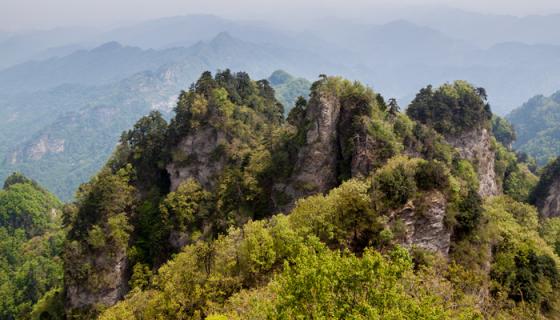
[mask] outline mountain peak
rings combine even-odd
[[[120,43],[115,41],[111,41],[103,44],[93,49],[92,51],[112,51],[120,49],[124,48],[123,47]]]
[[[233,37],[227,32],[224,31],[219,33],[210,41],[211,46],[212,45],[226,45],[234,43],[238,40],[237,39]]]

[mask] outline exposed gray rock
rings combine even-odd
[[[479,181],[479,192],[480,196],[485,197],[497,195],[501,193],[501,187],[496,183],[495,160],[495,152],[492,145],[491,136],[486,128],[475,128],[456,137],[446,137],[446,140],[452,145],[459,150],[460,156],[473,162],[477,169]]]
[[[61,153],[65,151],[65,139],[57,139],[49,137],[49,135],[42,135],[31,144],[21,149],[17,150],[13,152],[8,156],[8,160],[10,164],[16,164],[20,161],[26,159],[30,160],[35,161],[42,159],[45,155],[50,154],[54,154]]]
[[[537,200],[537,206],[539,209],[540,215],[547,218],[560,216],[560,177],[556,177],[558,178],[554,181],[553,181],[548,190],[546,198]]]
[[[297,161],[295,165],[294,176],[288,189],[293,199],[316,193],[324,193],[334,187],[338,184],[337,171],[339,150],[338,141],[338,123],[341,107],[339,99],[331,95],[321,94],[320,96],[311,100],[307,109],[306,116],[306,121],[311,124],[306,135],[306,144],[299,151]]]
[[[404,224],[404,233],[401,239],[402,244],[407,247],[417,247],[441,253],[447,257],[450,246],[452,230],[445,225],[447,202],[445,196],[437,190],[428,194],[422,199],[423,204],[420,208],[410,201],[401,209],[394,211],[390,214],[390,223],[394,223],[400,219]]]
[[[88,261],[83,262],[89,264],[97,276],[95,279],[89,279],[84,283],[67,282],[65,286],[66,294],[66,310],[78,310],[96,305],[112,306],[124,297],[128,290],[127,281],[127,260],[126,253],[123,249],[121,252],[113,253],[106,252],[96,255],[88,256]],[[93,283],[97,284],[96,287]]]
[[[355,125],[354,121],[365,109],[350,103],[342,103],[340,97],[327,92],[318,92],[310,101],[307,107],[303,123],[306,123],[306,143],[299,150],[292,177],[285,183],[278,183],[273,186],[276,195],[281,194],[286,205],[277,205],[276,207],[286,211],[290,210],[297,199],[314,194],[327,192],[341,183],[343,174],[345,178],[356,177],[366,177],[374,168],[374,164],[379,161],[377,151],[379,149],[378,142],[369,135],[366,129]]]
[[[166,168],[169,174],[171,183],[171,191],[175,191],[181,183],[190,178],[192,178],[199,182],[205,189],[209,190],[213,189],[215,181],[215,177],[220,174],[225,165],[224,158],[217,155],[221,146],[227,145],[226,134],[212,127],[207,127],[196,131],[194,134],[189,134],[183,138],[173,152],[173,160]]]

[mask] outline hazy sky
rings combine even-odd
[[[363,12],[365,8],[373,9],[429,5],[442,5],[479,12],[519,15],[559,13],[560,9],[560,0],[413,0],[272,0],[0,0],[0,29],[7,30],[38,28],[51,28],[61,26],[76,25],[99,26],[160,17],[196,13],[208,13],[235,18],[267,19],[271,17],[289,17],[288,13],[311,16],[319,11],[323,14],[335,14],[344,17],[351,17]]]

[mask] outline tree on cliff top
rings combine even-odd
[[[488,128],[492,115],[489,104],[486,101],[486,91],[482,88],[476,88],[465,81],[456,81],[451,84],[445,84],[434,90],[431,85],[421,89],[412,102],[407,110],[407,114],[413,119],[430,126],[440,133],[446,135],[458,135],[466,131],[483,126]]]

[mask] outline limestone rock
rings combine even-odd
[[[422,199],[423,203],[421,208],[410,201],[402,208],[391,213],[390,218],[392,224],[398,220],[403,222],[405,227],[404,234],[401,240],[403,245],[407,247],[417,247],[441,253],[446,256],[450,247],[452,230],[445,225],[447,202],[445,196],[436,190],[428,194]]]
[[[486,128],[475,128],[475,129],[465,132],[456,137],[446,137],[446,140],[453,146],[459,150],[461,158],[467,159],[473,162],[477,169],[480,184],[479,189],[480,196],[485,197],[497,195],[501,193],[500,186],[496,183],[495,160],[495,152],[492,146],[491,136]]]

